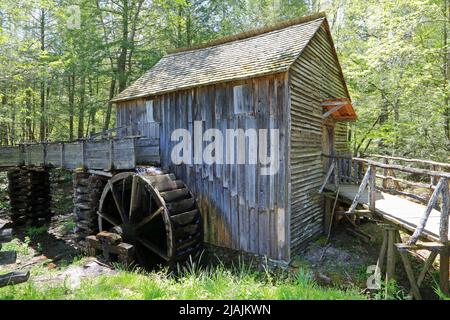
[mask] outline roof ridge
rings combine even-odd
[[[224,44],[246,39],[274,31],[280,30],[289,27],[313,21],[322,18],[326,18],[325,12],[320,12],[312,15],[303,16],[287,20],[281,21],[271,25],[253,29],[232,35],[227,36],[206,42],[186,47],[177,48],[166,51],[170,55],[203,49]]]

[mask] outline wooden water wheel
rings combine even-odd
[[[100,200],[98,215],[99,215],[99,230],[114,232],[120,234],[124,242],[135,245],[136,261],[141,266],[150,267],[158,265],[174,266],[178,263],[183,263],[191,257],[196,260],[200,256],[203,237],[200,213],[193,194],[182,181],[178,180],[171,174],[154,175],[125,172],[116,175],[110,179],[105,187]]]

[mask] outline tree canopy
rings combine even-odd
[[[286,19],[323,11],[327,14],[340,60],[359,119],[350,125],[351,148],[356,154],[375,152],[448,161],[450,141],[450,51],[449,46],[450,0],[180,0],[17,0],[0,2],[0,144],[15,144],[28,141],[67,140],[84,138],[91,132],[113,127],[115,119],[110,99],[151,67],[170,49],[189,46]]]

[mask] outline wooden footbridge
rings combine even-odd
[[[377,155],[366,158],[358,158],[324,155],[328,160],[329,168],[323,184],[319,192],[324,193],[334,199],[334,205],[328,220],[333,218],[337,200],[349,204],[349,209],[341,213],[358,219],[362,215],[378,221],[384,228],[384,238],[377,265],[377,272],[381,272],[385,259],[387,264],[386,269],[386,282],[393,278],[395,273],[395,255],[398,250],[411,286],[411,292],[415,299],[421,299],[420,286],[436,257],[440,255],[440,287],[442,292],[448,296],[449,290],[449,209],[450,205],[449,194],[450,164],[416,159],[409,159]],[[430,253],[417,280],[412,270],[407,251],[428,250]],[[411,236],[400,238],[399,229]]]

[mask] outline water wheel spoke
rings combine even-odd
[[[136,239],[138,240],[138,242],[142,244],[144,246],[151,251],[156,254],[163,259],[167,261],[169,261],[169,259],[166,254],[163,253],[156,245],[145,239],[140,237]]]
[[[145,225],[149,223],[155,218],[161,214],[164,209],[164,207],[160,207],[153,213],[147,217],[146,217],[138,223],[135,227],[136,231],[137,230],[141,228]]]
[[[115,218],[108,214],[102,212],[98,212],[98,214],[99,216],[115,226],[118,226],[122,223],[119,221]]]
[[[141,195],[140,184],[138,176],[133,176],[132,183],[131,195],[129,211],[128,217],[129,215],[129,221],[132,221],[133,215],[134,214],[136,213],[139,208],[140,201]]]
[[[123,222],[127,222],[128,220],[128,218],[125,213],[124,210],[122,203],[123,203],[120,196],[117,191],[113,184],[109,181],[108,184],[117,209],[118,210],[120,215]]]

